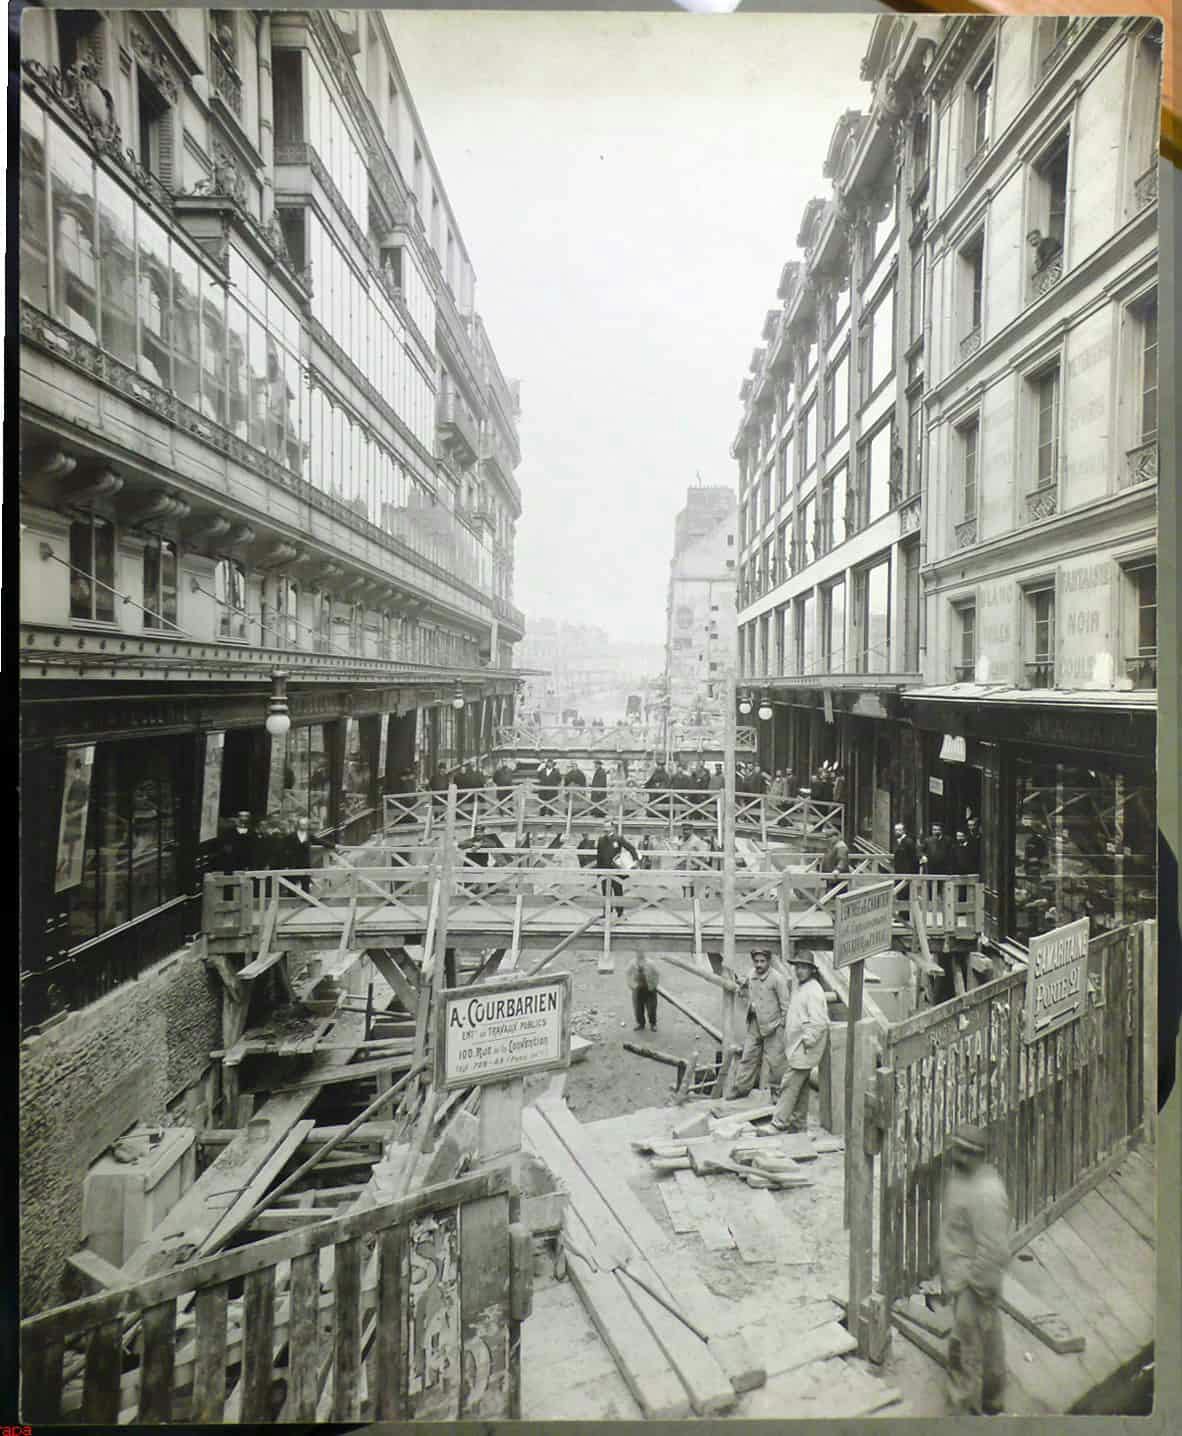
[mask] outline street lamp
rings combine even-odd
[[[762,721],[767,721],[771,719],[773,714],[769,696],[766,694],[762,697],[758,711],[758,718]]]
[[[267,733],[273,737],[283,737],[290,731],[291,723],[286,688],[289,673],[284,670],[273,670],[271,675],[272,681],[272,693],[269,701],[265,727]]]
[[[738,706],[739,713],[745,716],[750,715],[753,705],[749,692],[744,691],[741,696]]]
[[[465,705],[465,701],[462,686],[457,684],[451,701],[451,705],[454,710],[459,711],[463,709]]]

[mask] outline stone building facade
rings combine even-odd
[[[685,505],[676,518],[666,609],[666,693],[674,720],[690,718],[697,712],[716,712],[723,680],[735,662],[735,602],[737,566],[736,505],[733,489],[698,485],[687,490]]]
[[[476,307],[473,267],[381,13],[179,9],[175,11],[31,11],[22,16],[19,364],[21,758],[22,804],[21,991],[30,1108],[25,1128],[26,1232],[43,1234],[27,1247],[43,1294],[59,1279],[61,1252],[79,1241],[75,1206],[90,1147],[55,1136],[50,1118],[72,1106],[89,1051],[137,1051],[146,1064],[138,1114],[113,1094],[121,1061],[92,1063],[91,1099],[149,1118],[204,1081],[217,996],[198,961],[176,963],[200,925],[200,890],[233,813],[287,822],[299,815],[343,844],[364,840],[380,821],[382,793],[395,782],[488,750],[496,724],[512,719],[523,616],[513,603],[513,552],[520,509],[517,387],[504,376]],[[145,981],[165,969],[156,1010],[173,1011],[169,983],[185,975],[180,1019],[138,1018]]]
[[[839,118],[824,169],[833,193],[808,205],[791,259],[742,390],[745,414],[737,439],[741,539],[740,648],[745,682],[770,696],[775,718],[760,727],[766,765],[813,769],[819,758],[840,760],[848,775],[850,834],[887,846],[892,821],[956,828],[980,818],[990,932],[1017,941],[1084,914],[1098,931],[1152,913],[1155,831],[1157,360],[1157,156],[1161,61],[1159,24],[1139,19],[881,17],[861,67],[873,90],[867,110]]]

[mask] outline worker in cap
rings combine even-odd
[[[772,1125],[778,1130],[801,1132],[806,1131],[810,1073],[819,1064],[828,1044],[829,1021],[827,1000],[817,976],[815,954],[802,948],[793,955],[792,964],[796,979],[791,995],[785,1022],[785,1054],[786,1068]]]
[[[949,1352],[949,1401],[954,1411],[976,1414],[998,1414],[1002,1410],[1006,1373],[1003,1333],[998,1306],[1004,1272],[1009,1260],[1009,1202],[1001,1176],[987,1160],[987,1134],[979,1127],[965,1124],[955,1132],[948,1144],[948,1170],[942,1198],[939,1253],[944,1295],[953,1302],[954,1313]]]
[[[765,1058],[768,1066],[769,1090],[773,1095],[779,1092],[785,1071],[785,1023],[790,1001],[787,980],[782,972],[772,966],[772,952],[768,949],[756,949],[751,952],[752,971],[740,985],[740,992],[745,990],[748,1002],[744,1043],[738,1063],[732,1074],[728,1098],[745,1097],[758,1083]]]

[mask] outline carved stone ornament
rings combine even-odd
[[[195,183],[190,192],[193,196],[226,196],[238,205],[244,205],[246,198],[246,186],[233,157],[221,142],[215,141],[213,147],[213,163],[211,175]]]
[[[149,34],[137,25],[133,25],[131,33],[132,48],[139,63],[171,105],[176,103],[179,88],[171,67],[161,47]]]

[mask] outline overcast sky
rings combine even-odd
[[[661,641],[674,517],[699,471],[705,484],[735,486],[738,472],[729,452],[741,415],[738,391],[786,260],[796,256],[795,237],[807,199],[830,192],[820,170],[833,126],[844,108],[867,108],[870,88],[857,78],[873,16],[547,14],[433,12],[392,13],[390,29],[475,270],[477,303],[505,374],[520,380],[523,516],[518,526],[515,598],[527,614],[598,624],[617,637]]]

